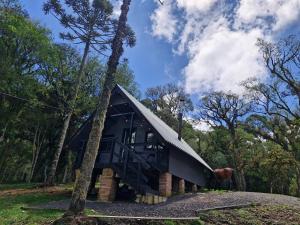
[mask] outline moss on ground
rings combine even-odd
[[[265,206],[260,206],[238,209],[231,209],[225,210],[211,211],[204,213],[200,215],[201,220],[207,225],[221,225],[225,224],[242,225],[269,225],[273,224],[280,225],[300,225],[300,210],[289,206],[277,205],[267,205]]]

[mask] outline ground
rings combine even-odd
[[[242,192],[209,192],[205,193],[188,194],[181,196],[174,196],[165,203],[153,206],[130,203],[101,204],[92,202],[87,203],[88,209],[85,213],[97,215],[149,216],[158,217],[195,217],[191,220],[168,220],[164,218],[157,220],[133,219],[107,219],[100,218],[96,224],[126,224],[134,225],[138,224],[165,225],[187,225],[214,224],[218,225],[229,224],[253,225],[274,224],[295,224],[300,225],[300,200],[289,196]],[[5,225],[12,224],[17,225],[34,224],[49,224],[62,215],[64,211],[58,210],[67,207],[71,191],[71,186],[62,186],[45,189],[46,188],[37,188],[37,185],[22,185],[18,184],[18,189],[14,189],[15,185],[7,186],[0,185],[0,224]],[[206,208],[228,206],[234,205],[243,205],[238,208],[203,211]]]

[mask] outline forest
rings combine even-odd
[[[71,14],[55,1],[47,1],[44,5],[44,12],[57,18],[67,31],[60,35],[61,41],[55,41],[51,31],[32,19],[17,1],[0,0],[0,156],[0,184],[30,182],[52,185],[56,183],[68,183],[74,181],[73,163],[75,155],[68,148],[68,141],[99,105],[99,96],[107,85],[106,75],[111,72],[107,57],[110,53],[111,45],[118,43],[114,37],[120,25],[116,19],[111,19],[112,7],[108,1],[95,1],[94,10],[90,11],[88,19],[83,19],[89,6],[72,1],[68,1],[75,14]],[[234,176],[237,190],[285,194],[300,197],[300,37],[290,34],[278,41],[272,42],[260,39],[256,40],[267,72],[263,80],[253,79],[245,80],[241,85],[245,90],[243,95],[215,91],[204,93],[199,99],[192,98],[179,83],[171,83],[150,87],[142,93],[136,81],[134,71],[130,68],[128,59],[123,58],[117,68],[114,81],[108,85],[120,84],[176,131],[178,126],[179,102],[184,99],[184,114],[183,137],[204,160],[213,168],[233,167],[235,172]],[[124,45],[133,47],[137,41],[133,30],[127,24],[122,32]],[[204,123],[207,129],[199,129]]]

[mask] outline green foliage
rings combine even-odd
[[[33,164],[33,157],[37,154],[37,162],[33,177],[33,181],[43,182],[59,138],[59,133],[65,113],[71,106],[71,100],[74,95],[77,72],[80,66],[81,55],[78,51],[66,44],[57,44],[53,42],[49,31],[37,23],[30,20],[15,3],[7,1],[6,8],[2,7],[0,15],[0,77],[0,92],[10,94],[6,95],[0,94],[0,183],[28,181]],[[101,87],[106,68],[98,58],[91,56],[87,61],[83,79],[77,96],[66,142],[95,109],[97,100]],[[134,79],[134,75],[126,61],[119,66],[117,82],[135,95],[139,95],[138,87]],[[58,178],[62,179],[65,166],[69,156],[64,149],[58,167]],[[70,170],[67,179],[71,178],[72,174]],[[17,96],[22,99],[11,97]]]
[[[168,220],[163,223],[166,225],[176,225],[176,223],[174,221]]]
[[[190,225],[204,225],[205,224],[200,218],[199,220],[191,222]]]
[[[11,184],[0,184],[0,191],[6,190],[19,189],[31,189],[36,187],[40,184],[34,183],[13,183]]]

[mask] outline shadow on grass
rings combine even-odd
[[[63,212],[59,210],[24,210],[21,208],[31,205],[46,203],[52,201],[56,201],[70,198],[70,195],[64,194],[35,193],[30,194],[15,196],[0,197],[0,224],[2,225],[15,224],[13,225],[29,224],[33,225],[38,224],[44,224],[49,223],[61,216]]]

